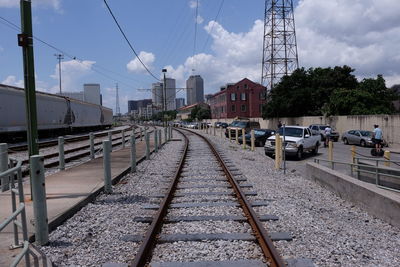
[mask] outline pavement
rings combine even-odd
[[[101,192],[104,185],[103,157],[99,157],[82,164],[53,174],[46,177],[47,211],[50,231],[55,228],[71,216],[82,207],[95,198],[96,195]],[[121,178],[122,174],[128,172],[130,167],[130,148],[128,144],[125,148],[111,152],[111,170],[112,178],[114,183]],[[15,257],[20,251],[20,249],[9,250],[9,246],[13,244],[13,235],[12,224],[9,224],[0,234],[0,266],[9,266]],[[31,198],[29,182],[25,182],[24,187],[28,230],[31,241],[33,238],[34,233],[33,216],[33,208]],[[11,195],[9,191],[0,193],[0,223],[11,215]],[[138,161],[145,159],[145,142],[137,139],[136,144],[136,155]],[[150,148],[154,150],[154,145],[152,135],[150,136]]]

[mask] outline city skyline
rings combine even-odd
[[[220,86],[247,78],[260,83],[261,71],[264,1],[256,0],[249,3],[238,0],[225,1],[218,15],[222,1],[199,0],[198,16],[195,20],[196,1],[180,0],[170,2],[155,0],[136,3],[125,0],[109,0],[110,6],[141,59],[158,79],[162,79],[162,69],[167,69],[166,77],[175,79],[177,88],[185,87],[185,81],[192,75],[201,75],[204,80],[204,94],[217,92]],[[80,91],[84,83],[100,83],[104,105],[115,109],[115,82],[119,84],[119,93],[122,113],[127,112],[127,100],[149,98],[149,93],[137,90],[150,87],[156,80],[147,73],[135,57],[120,33],[102,1],[37,0],[33,2],[33,32],[35,36],[60,50],[58,51],[35,39],[34,42],[36,85],[38,91],[56,93],[59,89],[58,60],[55,54],[65,54],[62,63],[62,88],[66,91]],[[400,1],[386,0],[384,5],[376,1],[336,0],[331,1],[303,0],[294,2],[294,10],[300,67],[310,68],[348,65],[356,70],[355,74],[359,80],[365,78],[383,74],[388,86],[400,83],[399,57],[397,53],[400,40],[400,23],[397,12],[400,8]],[[0,83],[22,87],[23,83],[21,50],[16,41],[20,22],[19,1],[0,1],[1,18],[0,62],[7,67],[0,70]],[[184,97],[186,93],[180,90],[176,97]],[[197,38],[194,38],[195,22],[197,23]],[[148,19],[148,12],[153,13],[152,20]]]

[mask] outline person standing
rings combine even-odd
[[[325,147],[327,147],[329,143],[332,130],[332,128],[328,125],[325,129],[324,131],[325,135]]]
[[[379,125],[374,125],[373,135],[373,139],[372,139],[375,145],[376,150],[378,153],[378,155],[381,150],[382,139],[382,135],[383,137],[382,131],[379,127]]]
[[[277,127],[279,131],[279,127],[280,129],[282,126],[282,123],[279,119]]]

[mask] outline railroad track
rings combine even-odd
[[[64,150],[65,159],[65,163],[67,163],[75,161],[90,155],[90,145],[85,145],[73,148]],[[44,164],[44,168],[47,169],[53,168],[58,166],[59,162],[58,158],[60,153],[57,150],[57,152],[45,154],[43,156],[45,160]],[[29,159],[23,159],[22,162],[22,176],[29,176]],[[112,138],[112,147],[117,147],[122,145],[122,136],[120,137],[116,137]],[[102,141],[95,141],[94,144],[95,150],[101,150]],[[127,133],[125,136],[125,142],[129,142],[129,139],[131,135]],[[134,138],[138,139],[141,137],[140,132],[135,132],[136,137]],[[69,142],[76,142],[84,140],[88,139],[88,135],[85,139],[80,138],[74,141]],[[103,134],[96,135],[96,137],[100,137],[107,136],[107,133]],[[119,133],[122,131],[119,130],[112,133]],[[149,132],[150,133],[154,132],[151,129]],[[12,154],[10,156],[12,159]]]
[[[11,154],[15,152],[26,151],[28,150],[28,144],[12,145],[13,144],[9,145],[9,153]],[[55,146],[58,144],[58,140],[56,138],[55,140],[41,141],[38,144],[39,148],[45,148],[53,146]],[[77,136],[65,138],[64,141],[67,142],[76,142],[80,141],[87,140],[89,139],[89,135],[80,135],[82,136]],[[109,132],[102,132],[100,133],[93,134],[95,138],[107,136]],[[121,133],[123,131],[121,130],[114,130],[110,132],[113,134]],[[125,131],[132,129],[132,127],[128,127],[130,128],[125,129]]]
[[[195,265],[200,266],[284,266],[285,263],[273,245],[273,240],[291,240],[287,236],[276,234],[268,234],[260,221],[277,220],[277,216],[269,215],[257,215],[251,207],[267,205],[269,201],[256,201],[250,202],[247,197],[257,194],[248,190],[251,187],[240,174],[236,175],[234,166],[228,164],[208,140],[200,135],[185,130],[180,132],[185,136],[185,147],[175,174],[170,181],[166,194],[153,196],[155,198],[162,198],[160,205],[148,205],[143,209],[158,209],[155,217],[135,217],[135,221],[151,223],[145,235],[132,238],[134,242],[141,242],[138,252],[130,266],[175,266],[181,263],[173,262],[169,265],[162,265],[164,255],[175,252],[184,254],[186,249],[188,254],[195,255],[197,261],[203,261],[205,265]],[[228,246],[229,252],[240,256],[233,255],[234,260],[223,262],[223,257],[217,261],[207,261],[209,255],[204,255],[201,245],[196,247],[195,242],[202,242],[210,246],[221,246],[221,242]],[[251,251],[247,256],[245,251],[249,252],[249,247]],[[189,259],[185,264],[194,259]]]

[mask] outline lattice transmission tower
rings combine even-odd
[[[264,32],[263,51],[262,68],[262,78],[261,83],[267,87],[267,91],[270,91],[280,80],[284,75],[288,75],[298,68],[298,61],[295,24],[292,0],[265,0]]]

